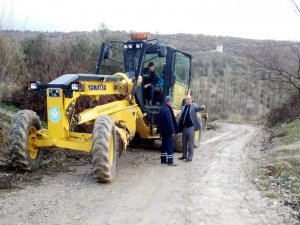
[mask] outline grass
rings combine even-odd
[[[265,193],[265,196],[270,198],[273,199],[277,199],[278,198],[278,194],[274,191],[272,190],[268,191]]]
[[[5,114],[0,112],[0,116],[3,122],[4,122],[10,125],[13,121],[13,118]]]
[[[16,107],[16,106],[3,103],[4,102],[0,102],[0,108],[2,108],[15,113],[20,110],[19,109],[19,108]]]
[[[1,109],[5,109],[7,111],[15,113],[20,110],[18,109],[20,108],[15,107],[17,106],[6,104],[0,101],[0,107]],[[13,121],[13,120],[12,116],[8,113],[2,112],[0,112],[0,116],[2,121],[10,125]]]
[[[290,123],[284,124],[274,132],[284,135],[278,138],[279,144],[278,148],[274,149],[269,155],[264,158],[262,167],[255,171],[255,175],[258,180],[257,184],[264,192],[266,196],[272,199],[276,199],[280,198],[286,205],[290,205],[295,211],[299,211],[300,207],[300,118]]]
[[[11,112],[16,113],[20,110],[19,108],[13,105],[7,104],[0,101],[0,108],[4,109]],[[13,121],[13,118],[10,118],[12,117],[0,112],[0,116],[3,122],[4,122],[10,125]],[[43,128],[47,128],[48,124],[47,125],[47,121],[41,121],[41,124]]]
[[[265,178],[267,178],[265,170],[264,170],[260,168],[260,169],[254,171],[254,176],[258,178],[259,183],[256,184],[258,184],[260,189],[263,190],[268,190],[269,188],[269,183],[267,179]]]
[[[268,157],[268,161],[272,166],[272,170],[264,170],[266,175],[257,178],[261,179],[261,183],[267,183],[266,189],[266,196],[272,199],[276,198],[273,188],[275,183],[277,189],[276,193],[279,197],[282,190],[290,195],[289,199],[284,201],[288,201],[291,206],[296,210],[298,210],[300,206],[300,147],[298,148],[289,149],[287,148],[279,149]],[[269,175],[271,171],[271,176]]]
[[[277,171],[276,176],[278,178],[280,186],[284,187],[284,188],[289,190],[293,194],[298,195],[298,201],[300,201],[300,144],[293,147],[289,147],[288,145],[300,141],[300,119],[297,119],[292,122],[288,124],[286,124],[279,128],[279,132],[282,132],[285,136],[279,141],[283,146],[277,151],[271,155],[273,161]]]
[[[300,148],[293,151],[299,157],[293,157],[293,155],[285,155],[285,157],[281,157],[287,152],[285,148],[280,154],[273,154],[268,157],[267,161],[272,167],[271,171],[263,167],[255,171],[255,176],[259,179],[256,182],[260,190],[264,192],[265,196],[273,200],[278,199],[282,199],[285,204],[291,206],[294,210],[299,211],[300,207]],[[288,152],[289,154],[292,152]]]
[[[300,201],[300,160],[296,160],[296,159],[291,158],[289,159],[285,159],[284,161],[280,161],[275,164],[277,172],[275,175],[278,184],[281,188],[286,190],[293,195],[297,202],[299,203]]]
[[[48,126],[47,121],[40,121],[41,123],[42,128],[48,128]]]
[[[280,127],[279,129],[279,133],[283,133],[284,134],[284,138],[282,140],[282,144],[286,144],[285,145],[294,143],[300,140],[300,119],[296,119],[296,120],[288,124],[286,124]]]
[[[273,152],[273,156],[280,157],[288,156],[292,156],[298,153],[299,151],[299,149],[297,148],[289,148],[285,146],[283,146],[283,147],[279,149],[280,150],[274,153]]]

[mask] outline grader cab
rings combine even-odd
[[[34,170],[40,166],[43,148],[50,147],[56,147],[92,153],[93,175],[98,182],[111,182],[115,174],[117,152],[121,154],[126,151],[129,143],[139,143],[143,140],[153,141],[161,137],[157,131],[156,117],[163,102],[164,97],[168,95],[172,96],[174,100],[174,113],[178,115],[185,95],[189,92],[191,75],[191,55],[178,50],[171,46],[161,44],[157,39],[149,39],[149,33],[137,33],[132,35],[131,40],[126,42],[108,42],[101,45],[98,63],[96,69],[96,74],[66,74],[59,77],[49,83],[43,84],[37,81],[29,82],[28,87],[29,91],[37,91],[47,99],[47,128],[43,128],[36,113],[30,110],[22,110],[18,112],[11,127],[10,143],[12,164],[15,168],[23,170]],[[155,102],[151,105],[145,105],[143,83],[144,77],[143,70],[151,60],[156,65],[156,73],[159,77],[160,81],[155,89]],[[120,64],[123,71],[108,75],[99,74],[103,69],[108,61]],[[82,107],[82,99],[89,98],[89,103]],[[195,145],[198,146],[200,135],[197,131]],[[90,130],[77,129],[82,126],[90,126]],[[180,138],[177,138],[175,144],[180,145]],[[120,53],[112,54],[114,50]],[[121,56],[121,60],[114,56]]]

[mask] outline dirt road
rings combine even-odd
[[[201,147],[197,149],[192,163],[178,162],[178,167],[169,167],[159,164],[159,152],[155,150],[131,150],[122,158],[118,162],[117,177],[113,183],[107,185],[96,183],[91,175],[91,165],[75,167],[73,171],[56,174],[55,176],[44,176],[40,186],[27,186],[23,190],[2,194],[0,202],[0,224],[110,224],[114,225],[151,224],[170,224],[225,225],[284,224],[275,209],[270,209],[268,202],[250,181],[245,172],[245,166],[248,162],[246,145],[259,128],[249,125],[243,125],[223,124],[222,130],[212,137],[204,137]],[[176,158],[181,155],[177,154]]]

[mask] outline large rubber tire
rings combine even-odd
[[[198,111],[197,116],[201,126],[201,129],[197,131],[195,131],[194,146],[194,148],[198,148],[200,145],[200,141],[202,133],[203,125],[201,115]]]
[[[93,172],[94,177],[98,182],[103,183],[108,183],[113,181],[115,175],[116,165],[116,152],[117,154],[116,133],[115,124],[113,119],[109,116],[105,115],[104,116],[100,116],[95,120],[93,132],[92,158]]]
[[[149,147],[153,147],[155,143],[155,139],[141,139],[142,144]]]
[[[141,139],[139,134],[137,133],[136,133],[133,139],[130,141],[129,146],[129,147],[134,148],[140,148],[142,143],[142,139]]]
[[[120,158],[122,156],[124,152],[123,147],[123,142],[120,135],[117,131],[116,129],[116,151],[118,154]]]
[[[174,143],[174,151],[177,152],[182,152],[182,133],[178,133],[178,134],[173,135]],[[201,134],[201,130],[197,130],[199,131],[195,131],[194,146],[194,148],[198,148],[200,145]],[[198,111],[197,115],[198,119],[201,124],[201,129],[202,127],[202,122],[201,115]]]
[[[42,156],[42,148],[37,148],[33,145],[33,141],[36,136],[36,131],[41,129],[39,118],[36,113],[30,110],[22,110],[16,113],[15,119],[11,127],[10,134],[10,150],[11,160],[13,167],[21,170],[30,171],[39,168]]]
[[[181,154],[182,150],[182,133],[178,133],[178,134],[173,135],[174,145],[174,151],[176,152],[180,152]]]
[[[200,130],[196,131],[195,130],[194,141],[194,148],[198,148],[200,146],[201,132]]]

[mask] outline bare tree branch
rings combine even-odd
[[[300,16],[300,6],[298,6],[298,4],[293,0],[291,0],[291,1],[295,8],[296,12],[297,15]]]
[[[286,83],[298,91],[300,96],[300,43],[296,42],[286,42],[282,43],[274,42],[272,43],[268,43],[264,46],[254,55],[250,56],[250,57],[254,63],[253,64],[258,70],[262,71],[261,74],[265,74],[268,73],[270,77],[269,79],[270,81]]]

